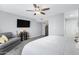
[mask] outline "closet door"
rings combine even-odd
[[[76,33],[78,33],[78,19],[65,19],[65,29],[66,33],[65,31],[67,37],[75,37]]]

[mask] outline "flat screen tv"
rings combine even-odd
[[[19,19],[17,19],[17,27],[30,27],[30,21]]]

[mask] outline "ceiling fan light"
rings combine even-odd
[[[40,15],[40,12],[34,12],[38,15]]]

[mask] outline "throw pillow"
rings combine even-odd
[[[8,38],[4,35],[3,34],[0,38],[0,42],[1,44],[7,42],[8,40]]]
[[[1,36],[0,38],[0,42],[1,44],[6,42],[4,40]]]
[[[5,39],[3,40],[7,42],[8,40],[8,38],[4,35],[2,35],[2,38]]]

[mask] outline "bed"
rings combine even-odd
[[[76,48],[74,40],[70,39],[63,38],[65,37],[63,36],[57,36],[53,35],[53,37],[51,34],[50,36],[44,37],[31,42],[25,45],[22,51],[22,55],[61,55],[72,54],[70,55],[75,54],[79,54],[78,50],[79,52],[79,49],[77,48]]]

